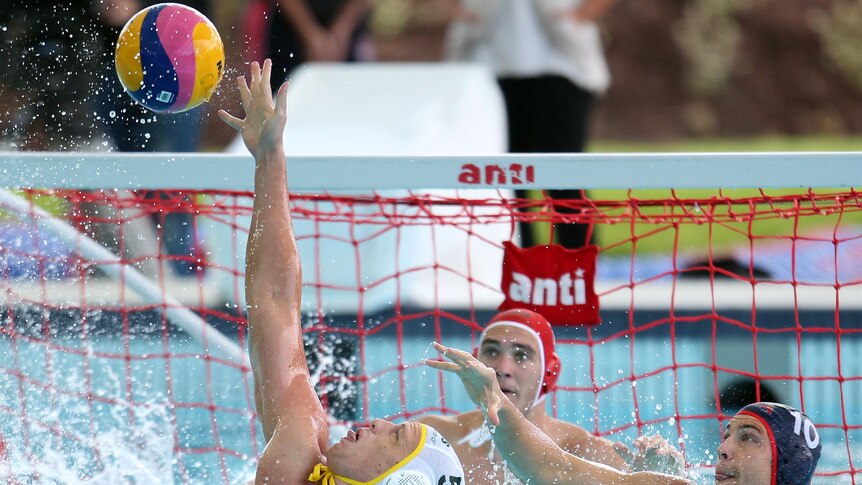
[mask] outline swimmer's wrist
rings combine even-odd
[[[278,143],[271,146],[259,147],[257,151],[256,157],[260,162],[265,163],[273,162],[278,163],[284,163],[284,159],[285,157],[282,143]]]
[[[260,146],[258,152],[266,156],[279,155],[283,155],[283,144],[281,140],[280,140],[270,144],[264,144]]]
[[[500,420],[500,425],[504,425],[504,422],[511,422],[512,417],[520,413],[516,407],[501,391],[497,391],[500,398],[500,405],[497,414]]]

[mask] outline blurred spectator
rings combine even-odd
[[[371,5],[371,0],[268,0],[272,2],[267,33],[266,56],[272,60],[272,85],[274,90],[289,77],[293,70],[304,62],[323,62],[366,61],[372,59],[371,44],[366,29],[366,18]],[[254,3],[249,10],[254,12]]]
[[[449,32],[447,57],[452,60],[477,62],[487,65],[497,76],[507,106],[509,141],[509,151],[515,153],[581,152],[585,149],[588,124],[595,99],[607,89],[610,79],[602,48],[599,29],[595,22],[617,0],[461,0]],[[558,224],[555,228],[559,243],[568,248],[581,247],[589,243],[592,231],[588,224]],[[583,190],[548,190],[551,199],[584,199]],[[521,246],[530,247],[536,243],[529,223],[520,223]],[[577,211],[559,204],[555,209],[561,213],[572,213]],[[515,192],[520,199],[529,196],[526,191]]]
[[[45,0],[4,0],[0,5],[0,65],[4,66],[0,76],[0,106],[5,114],[0,119],[0,148],[15,150],[74,150],[86,148],[94,133],[93,121],[85,115],[92,110],[89,101],[93,75],[87,69],[97,45],[93,35],[94,25],[86,21],[87,4],[89,0],[74,0],[58,3]]]

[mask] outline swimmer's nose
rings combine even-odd
[[[729,453],[731,447],[728,443],[731,441],[729,439],[723,441],[718,448],[718,455],[719,461],[728,461],[731,457]]]
[[[389,426],[390,427],[394,425],[387,421],[380,419],[374,419],[371,423],[370,427],[371,427],[372,432],[377,433],[382,432],[386,432]]]
[[[513,363],[511,359],[507,358],[503,358],[498,360],[492,368],[494,369],[498,377],[510,377],[513,375],[512,372]]]

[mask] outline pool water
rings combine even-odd
[[[0,478],[11,473],[24,483],[221,483],[240,484],[254,476],[254,458],[262,448],[261,431],[254,420],[250,374],[202,357],[201,344],[183,337],[92,338],[85,347],[80,340],[55,336],[49,341],[20,337],[13,339],[0,336],[0,434],[5,444],[5,461],[0,457]],[[563,391],[550,401],[561,418],[600,432],[624,428],[610,437],[629,444],[639,431],[632,424],[635,398],[640,421],[653,423],[644,427],[644,433],[660,433],[673,443],[682,434],[689,463],[713,462],[720,427],[714,419],[674,419],[675,406],[682,417],[714,413],[716,407],[706,398],[712,390],[710,369],[677,368],[676,391],[671,370],[638,380],[634,390],[628,381],[593,392]],[[354,416],[392,417],[406,411],[441,405],[441,394],[447,407],[458,411],[472,409],[459,383],[449,378],[440,389],[438,373],[417,365],[401,372],[389,371],[396,355],[395,342],[387,338],[368,338],[360,358],[365,360],[368,400],[362,399],[362,384],[344,386]],[[844,408],[832,382],[806,381],[804,392],[809,412],[816,423],[862,422],[862,382],[844,382]],[[624,339],[594,347],[595,382],[601,385],[615,382],[632,372],[630,351]],[[592,385],[589,360],[577,346],[560,346],[564,368],[561,385],[574,387]],[[820,428],[825,450],[819,471],[847,469],[847,447],[842,429]],[[640,339],[635,347],[636,373],[666,365],[669,344],[662,339]],[[401,354],[406,364],[415,364],[432,355],[428,338],[404,340]],[[700,359],[709,344],[694,339],[676,341],[677,362]],[[851,431],[851,456],[862,457],[862,430]],[[803,349],[803,356],[828,355],[829,343]],[[849,476],[818,478],[815,483],[850,484]],[[447,338],[445,344],[470,349],[469,338]],[[713,483],[708,469],[695,468],[701,483]],[[842,352],[855,354],[848,341]]]

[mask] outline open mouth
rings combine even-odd
[[[361,431],[362,431],[362,428],[361,428],[357,430],[349,429],[347,433],[342,439],[341,441],[353,442],[357,442],[359,440]]]
[[[736,480],[736,476],[731,473],[727,472],[718,472],[718,470],[715,474],[715,481],[718,482],[725,482],[733,480],[734,481]]]

